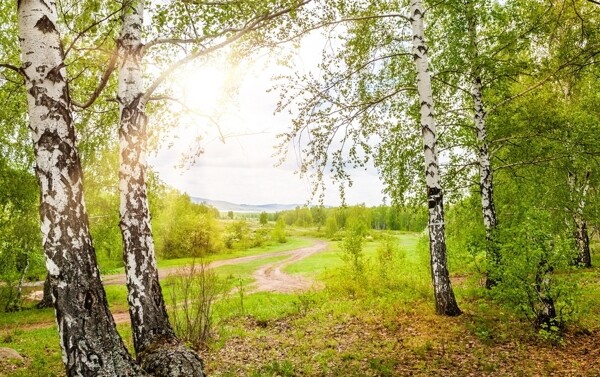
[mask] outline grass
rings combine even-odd
[[[210,262],[235,258],[262,254],[271,252],[275,252],[291,250],[308,246],[312,243],[311,239],[304,237],[293,236],[288,238],[286,243],[269,243],[259,247],[250,248],[246,250],[239,249],[225,250],[222,252],[205,256],[204,259]],[[157,263],[158,268],[166,268],[186,266],[199,258],[187,258],[165,259],[158,258]],[[124,273],[124,267],[119,267],[117,268],[103,269],[103,275],[120,274]]]
[[[232,250],[229,252],[225,252],[206,256],[205,260],[209,262],[234,258],[257,255],[272,252],[286,251],[309,246],[312,242],[309,238],[289,237],[286,243],[281,244],[277,243],[270,244],[246,250]],[[159,268],[174,267],[190,265],[195,258],[180,258],[178,259],[162,259],[157,262]]]
[[[285,271],[321,280],[325,289],[292,295],[267,293],[233,294],[215,304],[216,333],[208,348],[201,352],[211,376],[388,376],[411,375],[419,376],[442,375],[446,376],[487,375],[491,376],[600,375],[598,361],[600,345],[600,291],[597,281],[598,268],[575,273],[585,288],[578,299],[584,314],[577,324],[568,328],[561,344],[554,344],[539,337],[528,322],[491,300],[487,292],[478,286],[476,275],[464,280],[466,270],[453,277],[454,288],[464,314],[456,318],[441,317],[434,313],[428,263],[428,247],[419,234],[394,232],[393,236],[397,250],[392,262],[380,264],[377,251],[383,241],[382,236],[365,243],[363,253],[367,263],[365,273],[357,275],[343,262],[336,242],[331,242],[328,249],[288,266]],[[17,330],[14,323],[32,323],[52,316],[51,310],[30,318],[27,312],[0,316],[0,346],[18,349],[28,360],[12,374],[5,374],[0,364],[0,375],[33,376],[63,376],[55,329]],[[253,272],[262,265],[282,260],[286,257],[272,257],[239,265],[223,266],[214,271],[232,287],[241,280],[245,287],[251,284]],[[112,286],[106,291],[113,308],[126,309],[125,288]],[[120,325],[119,330],[130,348],[131,332],[127,325]],[[170,295],[166,282],[164,291],[170,303]]]

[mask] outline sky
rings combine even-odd
[[[149,163],[164,182],[194,197],[227,201],[239,204],[306,204],[311,202],[311,183],[294,172],[298,170],[298,161],[293,151],[289,151],[287,160],[280,166],[275,166],[278,160],[275,155],[278,135],[291,127],[292,116],[286,113],[273,114],[279,97],[276,92],[267,92],[273,85],[272,76],[283,69],[272,63],[274,57],[264,56],[254,63],[236,67],[229,65],[223,60],[203,62],[189,67],[174,78],[172,89],[187,107],[186,113],[178,118],[178,126],[170,131],[166,141],[158,151],[150,156]],[[346,204],[365,204],[371,206],[381,204],[383,200],[382,187],[375,168],[371,166],[366,170],[356,170],[351,172],[354,183],[346,192]],[[294,62],[295,69],[308,70],[316,65],[320,51],[318,39],[303,43]],[[334,206],[341,203],[337,188],[328,183],[323,204]],[[203,153],[194,158],[194,163],[183,162],[186,155],[200,144]],[[174,112],[182,108],[178,105],[174,105]]]

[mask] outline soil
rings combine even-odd
[[[263,291],[270,292],[288,293],[304,291],[309,289],[315,285],[315,282],[307,278],[285,274],[282,269],[291,264],[326,249],[327,245],[324,241],[316,240],[314,245],[308,247],[286,251],[272,252],[256,255],[229,259],[211,262],[207,268],[215,268],[227,265],[241,264],[263,259],[279,256],[290,256],[282,261],[264,265],[254,273],[255,283],[249,288],[249,292],[259,292]],[[107,275],[103,277],[103,285],[126,285],[126,274],[121,274]],[[159,279],[162,280],[171,275],[176,275],[182,272],[183,266],[178,266],[159,269]],[[112,314],[117,324],[130,322],[129,312],[116,312]],[[39,300],[43,295],[43,290],[31,292],[28,298],[34,300]],[[26,329],[50,327],[54,322],[47,323],[38,323]],[[43,286],[43,281],[30,285]]]
[[[285,273],[281,270],[289,265],[316,253],[325,250],[327,244],[322,241],[317,241],[314,245],[301,249],[293,250],[288,259],[264,265],[256,271],[253,275],[256,281],[250,289],[250,292],[258,292],[263,291],[267,292],[288,293],[294,293],[308,290],[315,285],[314,281],[304,277],[298,276],[293,276]]]

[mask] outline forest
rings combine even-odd
[[[600,2],[593,0],[407,0],[78,0],[21,0],[0,2],[0,376],[471,376],[600,376],[600,277],[597,263],[600,235],[600,149],[595,141],[600,130]],[[272,163],[278,168],[293,158],[299,179],[309,183],[311,192],[295,209],[275,212],[243,213],[219,210],[167,184],[149,161],[190,113],[205,118],[227,142],[216,120],[187,104],[180,90],[182,76],[210,61],[226,61],[219,70],[268,60],[269,90],[278,100],[254,104],[290,121],[281,125]],[[384,187],[378,207],[347,201],[359,171],[375,171]],[[181,160],[202,167],[202,139]],[[333,187],[342,205],[332,207],[325,202]],[[314,67],[294,65],[308,54],[318,60]],[[206,83],[194,82],[201,92]],[[203,93],[212,98],[224,93]]]

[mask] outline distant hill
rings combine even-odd
[[[251,213],[257,212],[255,213],[265,212],[270,213],[293,209],[302,205],[298,204],[263,204],[259,205],[249,204],[237,204],[225,201],[207,199],[203,198],[191,197],[191,200],[196,203],[205,203],[214,207],[223,212],[227,211]]]

